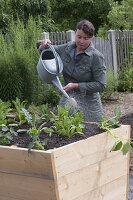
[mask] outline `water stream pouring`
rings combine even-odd
[[[50,44],[48,44],[48,46],[49,48],[43,50],[41,53],[37,66],[37,71],[42,81],[43,81],[49,84],[53,83],[61,92],[67,99],[72,100],[63,88],[58,76],[62,71],[63,69],[63,64],[61,59],[59,55],[55,50],[53,46]],[[75,103],[74,107],[76,107],[76,100]]]

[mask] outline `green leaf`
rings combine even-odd
[[[51,134],[55,131],[53,129],[48,127],[44,127],[43,129],[46,133]]]
[[[128,143],[128,142],[124,144],[122,149],[123,155],[125,155],[130,151],[132,147],[130,143]]]
[[[28,112],[29,111],[24,108],[22,108],[22,112],[24,113],[25,117],[29,123],[30,121],[31,123],[32,117],[32,115]]]
[[[6,126],[5,125],[2,129],[3,132],[5,132],[9,130],[10,129]]]
[[[28,151],[30,151],[34,146],[34,142],[30,142],[28,146]]]
[[[112,147],[111,151],[117,151],[121,149],[123,144],[122,141],[118,141],[120,142],[115,142],[114,146]]]
[[[15,132],[13,128],[9,128],[11,129],[9,130],[11,135],[17,136],[18,134],[16,131]]]
[[[5,139],[6,137],[9,141],[13,139],[12,135],[11,135],[9,131],[5,136]]]
[[[34,128],[29,129],[28,133],[31,135],[35,135],[38,134],[38,130],[37,129],[33,127]]]
[[[84,135],[84,133],[79,131],[78,130],[78,134],[83,135]]]
[[[119,118],[121,115],[121,111],[119,106],[117,105],[114,110],[114,113],[117,118]]]
[[[36,141],[34,144],[34,149],[40,150],[44,150],[44,146],[42,145],[40,141]]]
[[[0,145],[9,145],[10,144],[10,140],[8,138],[4,137],[0,138]]]

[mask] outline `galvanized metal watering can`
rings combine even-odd
[[[37,71],[42,81],[43,81],[49,84],[53,83],[64,95],[67,98],[69,98],[68,94],[67,94],[63,88],[58,76],[62,71],[63,69],[63,64],[61,59],[57,52],[55,51],[54,47],[50,44],[48,44],[49,49],[44,49],[41,54],[37,65]]]

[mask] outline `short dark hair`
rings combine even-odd
[[[93,37],[95,33],[95,29],[94,26],[90,21],[86,20],[81,20],[83,21],[78,22],[76,27],[76,31],[78,29],[83,31],[87,36],[91,38],[92,37]]]

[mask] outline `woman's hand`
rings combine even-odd
[[[71,90],[74,89],[79,89],[79,87],[78,83],[70,83],[68,84],[63,88],[66,92]]]
[[[42,49],[48,46],[49,43],[50,45],[51,41],[49,39],[46,39],[42,40],[40,44],[39,49]]]

